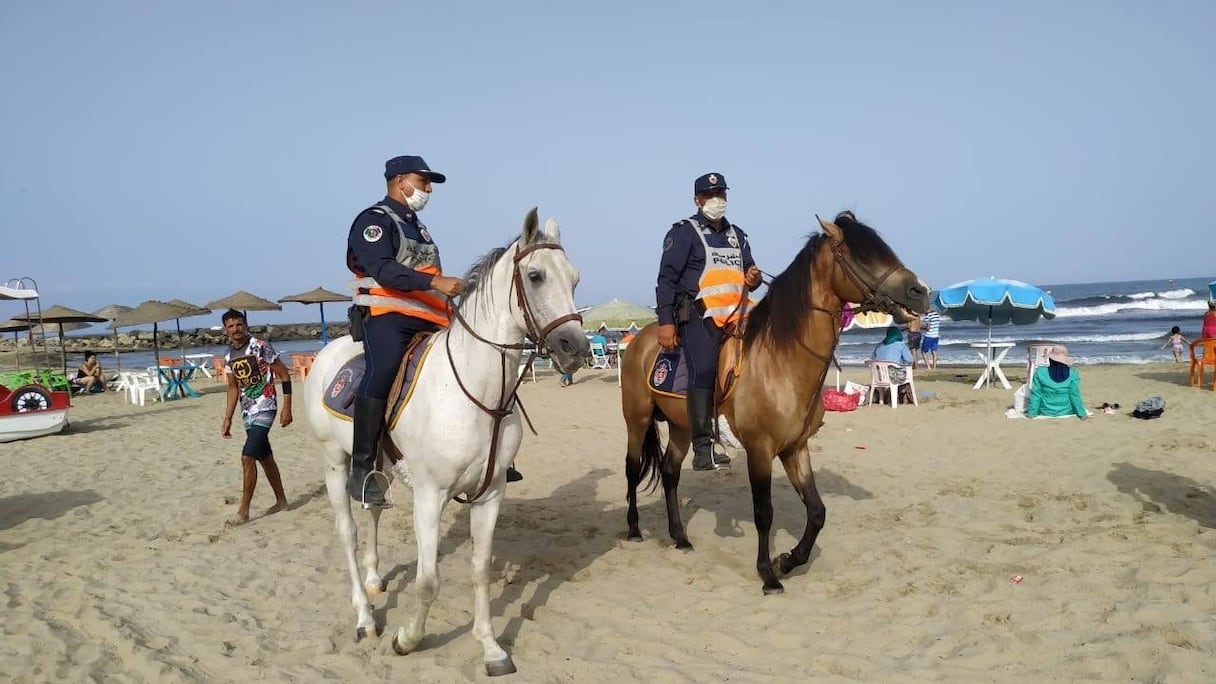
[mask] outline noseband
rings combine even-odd
[[[904,266],[899,264],[893,265],[871,286],[862,279],[844,253],[844,245],[843,240],[834,240],[832,244],[832,252],[835,260],[849,281],[863,293],[863,299],[861,303],[861,311],[875,311],[895,307],[897,303],[889,296],[878,292],[889,277]]]
[[[583,322],[582,315],[576,312],[557,317],[542,328],[538,324],[524,290],[522,274],[520,265],[523,258],[539,249],[555,249],[565,251],[558,243],[539,243],[519,248],[513,259],[512,290],[516,296],[515,301],[523,313],[528,338],[533,340],[536,347],[508,393],[507,386],[506,350],[526,350],[530,346],[525,343],[502,343],[489,340],[483,337],[465,320],[456,306],[451,307],[453,315],[465,330],[476,339],[499,350],[501,358],[503,394],[497,407],[487,406],[470,393],[461,379],[450,349],[450,334],[445,336],[445,348],[451,369],[459,387],[468,399],[493,419],[489,456],[483,481],[477,492],[469,498],[454,497],[458,503],[471,503],[481,497],[490,486],[495,469],[500,430],[503,420],[513,412],[513,406],[518,405],[531,431],[537,434],[518,396],[518,389],[526,373],[538,355],[549,351],[546,338],[557,327],[569,321]]]

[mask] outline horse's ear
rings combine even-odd
[[[560,228],[558,222],[553,218],[548,218],[544,227],[544,233],[548,238],[554,242],[560,242]]]
[[[829,236],[834,242],[839,242],[843,241],[843,232],[838,226],[831,222],[823,219],[816,215],[816,218],[825,234]]]
[[[533,244],[537,239],[539,232],[539,226],[538,211],[537,207],[533,207],[526,215],[521,233],[521,245],[526,246]]]

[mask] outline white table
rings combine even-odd
[[[213,378],[212,372],[208,366],[208,362],[213,358],[213,354],[188,354],[183,357],[189,364],[195,367],[203,373],[207,378]]]
[[[975,343],[968,345],[972,348],[977,350],[977,354],[985,366],[973,389],[978,389],[991,382],[991,375],[995,375],[1005,389],[1011,389],[1011,385],[1002,371],[1000,366],[1008,353],[1016,344],[1009,342],[994,342],[990,343]]]

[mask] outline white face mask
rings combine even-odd
[[[715,221],[721,219],[726,214],[727,202],[724,198],[713,197],[706,200],[701,207],[701,213],[707,218]]]
[[[406,204],[413,212],[419,212],[423,210],[427,204],[429,200],[430,193],[421,190],[407,181],[407,183],[413,189],[413,193],[406,198]]]

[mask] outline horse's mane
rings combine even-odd
[[[767,339],[776,350],[789,351],[801,339],[809,322],[812,308],[811,288],[813,279],[813,261],[820,247],[826,243],[826,234],[816,233],[808,237],[806,243],[786,269],[773,278],[766,295],[751,312],[744,335],[745,345],[749,347],[759,340]],[[841,230],[850,255],[858,262],[870,264],[880,268],[898,265],[900,261],[894,252],[873,228],[861,222],[848,210],[837,215],[833,222]]]

